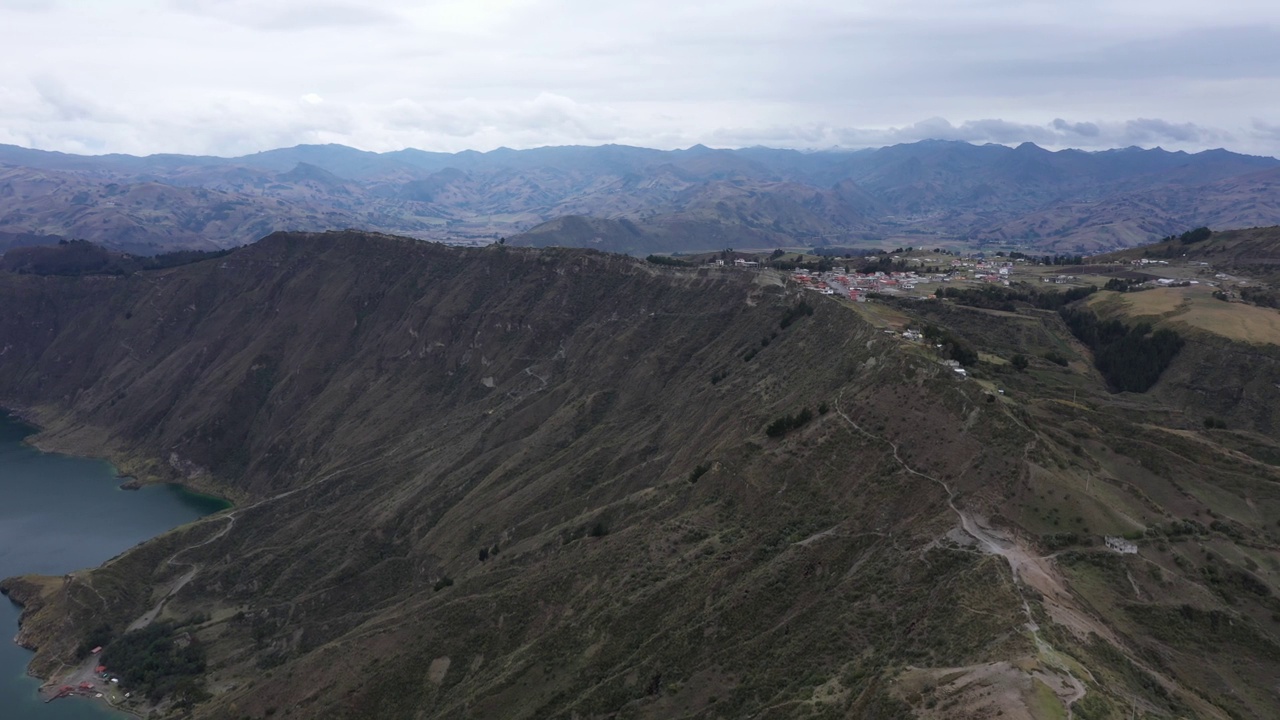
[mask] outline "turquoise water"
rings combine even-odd
[[[35,429],[0,411],[0,578],[31,573],[56,575],[99,564],[139,542],[227,506],[220,500],[190,493],[175,486],[149,486],[137,491],[120,490],[114,468],[104,461],[41,452],[21,442]],[[83,700],[63,699],[45,705],[37,696],[38,681],[26,676],[25,668],[32,654],[11,642],[17,631],[18,607],[0,597],[0,718],[7,720],[117,720],[128,717]]]

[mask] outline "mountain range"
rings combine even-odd
[[[1131,148],[1100,152],[1048,151],[1028,143],[1015,147],[947,141],[924,141],[872,150],[809,152],[763,148],[658,150],[622,146],[562,147],[448,154],[414,150],[374,153],[336,145],[291,147],[234,158],[172,155],[80,156],[0,145],[0,234],[87,239],[123,251],[147,254],[172,250],[225,248],[252,242],[273,231],[359,228],[445,241],[488,242],[507,237],[519,245],[579,245],[638,254],[716,249],[894,244],[993,244],[1057,252],[1089,252],[1131,246],[1203,224],[1222,229],[1280,223],[1276,192],[1280,161],[1216,150],[1192,154]]]

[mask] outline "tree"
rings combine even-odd
[[[1207,227],[1200,227],[1186,232],[1179,236],[1180,241],[1184,244],[1190,244],[1206,240],[1212,235],[1212,231]]]
[[[1019,372],[1025,371],[1029,365],[1029,359],[1024,355],[1020,353],[1013,356],[1011,362],[1012,366]]]

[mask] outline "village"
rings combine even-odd
[[[80,697],[103,701],[112,706],[118,706],[121,702],[132,698],[133,693],[120,686],[121,679],[98,660],[104,648],[95,646],[90,652],[90,656],[72,676],[68,677],[65,684],[47,689],[46,703],[69,697]]]
[[[1123,281],[1126,289],[1142,289],[1201,285],[1216,288],[1249,282],[1243,279],[1209,271],[1205,262],[1184,263],[1158,259],[1143,258],[1095,264],[1092,259],[1078,256],[1056,265],[1016,252],[997,251],[993,256],[982,253],[959,255],[949,251],[909,250],[852,258],[812,256],[800,252],[792,264],[801,266],[785,271],[789,279],[820,294],[838,296],[856,302],[864,302],[876,296],[934,299],[940,287],[951,285],[1009,285],[1020,282],[1081,287],[1094,285],[1102,289],[1111,281]],[[775,257],[728,251],[720,257],[707,257],[705,262],[717,266],[761,271],[780,266],[769,261]],[[869,260],[872,264],[892,265],[894,269],[859,272],[857,268],[866,266]],[[813,269],[824,259],[831,270]]]
[[[923,347],[959,381],[971,378],[972,362],[956,353],[946,339],[926,337],[918,326],[901,322],[901,313],[877,311],[870,303],[899,301],[944,302],[956,293],[991,288],[997,298],[1002,294],[994,288],[1009,288],[1012,293],[1036,287],[1055,292],[1092,288],[1127,293],[1156,289],[1149,299],[1175,291],[1231,302],[1253,281],[1216,272],[1203,262],[1142,258],[1062,256],[1035,258],[1016,251],[962,254],[954,250],[901,249],[868,255],[847,254],[842,257],[818,252],[792,254],[775,250],[771,254],[741,253],[730,250],[697,258],[703,266],[759,272],[781,282],[834,299],[859,304],[874,323],[903,342]],[[989,379],[978,381],[994,395],[1005,395],[1004,391]]]

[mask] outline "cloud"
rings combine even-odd
[[[66,122],[87,120],[96,122],[109,123],[123,122],[125,118],[119,113],[107,108],[85,94],[70,89],[57,78],[49,75],[38,75],[30,81],[40,99],[47,108],[52,111],[54,120]]]
[[[1121,122],[1093,121],[1070,122],[1058,117],[1045,124],[1024,123],[992,118],[971,120],[954,124],[944,118],[934,117],[905,126],[876,128],[807,125],[794,127],[780,126],[763,129],[722,129],[714,133],[714,142],[726,146],[761,144],[789,147],[820,148],[836,146],[855,149],[931,140],[943,140],[1014,145],[1030,142],[1049,149],[1072,148],[1094,150],[1137,145],[1149,147],[1159,145],[1194,150],[1217,146],[1236,137],[1230,133],[1219,129],[1155,119],[1135,119]],[[1280,128],[1273,128],[1276,140],[1280,140]]]
[[[393,24],[399,19],[395,13],[360,4],[298,2],[291,0],[277,0],[267,3],[250,0],[170,0],[170,5],[176,10],[193,15],[213,18],[244,27],[272,31],[301,31],[323,28],[348,28],[355,26]]]
[[[237,153],[302,142],[333,141],[378,150],[412,146],[435,150],[607,142],[660,146],[769,144],[787,147],[869,146],[931,138],[1092,149],[1137,144],[1194,150],[1219,145],[1251,152],[1280,154],[1280,139],[1247,119],[1280,119],[1280,6],[1270,0],[1236,0],[1224,5],[1182,0],[1078,0],[1066,14],[1057,0],[900,1],[652,0],[432,0],[137,0],[127,3],[68,3],[63,0],[0,2],[0,26],[7,30],[0,61],[0,123],[4,136],[57,149],[92,147],[131,152]]]
[[[1088,122],[1082,122],[1070,123],[1060,118],[1056,118],[1049,124],[1052,129],[1060,133],[1065,137],[1073,136],[1083,138],[1096,138],[1100,136],[1101,131],[1099,127],[1096,123]]]
[[[1280,124],[1273,124],[1258,119],[1254,119],[1251,124],[1250,131],[1252,136],[1263,141],[1280,145]]]
[[[7,9],[25,12],[38,13],[49,12],[55,10],[59,5],[58,0],[6,0],[5,5]]]
[[[1223,133],[1202,128],[1190,123],[1174,123],[1163,120],[1142,118],[1128,121],[1124,124],[1126,137],[1131,138],[1135,144],[1145,144],[1171,141],[1180,144],[1201,144],[1208,138],[1222,137]]]

